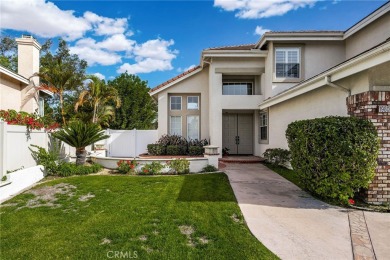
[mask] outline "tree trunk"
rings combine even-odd
[[[63,125],[66,125],[65,116],[63,105],[63,96],[61,92],[59,93],[60,101],[61,117],[62,117]]]
[[[86,160],[86,152],[85,147],[80,147],[82,148],[76,148],[76,165],[84,165]]]

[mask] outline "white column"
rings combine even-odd
[[[222,92],[222,73],[215,73],[215,69],[212,64],[210,68],[209,85],[209,125],[210,137],[211,145],[219,147],[218,148],[219,157],[222,157],[222,149],[221,151],[222,143],[222,97],[223,99]]]

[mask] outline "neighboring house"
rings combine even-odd
[[[13,109],[17,111],[24,111],[29,113],[33,113],[37,112],[41,115],[43,115],[44,107],[44,95],[52,95],[51,92],[43,90],[37,90],[39,83],[39,77],[32,77],[35,73],[39,72],[40,62],[40,51],[41,47],[37,41],[31,36],[23,36],[20,38],[16,39],[18,47],[18,74],[4,67],[0,66],[0,110]]]
[[[288,148],[285,132],[289,123],[297,120],[323,117],[333,115],[344,116],[353,115],[371,120],[378,129],[382,144],[376,178],[370,188],[369,201],[374,202],[390,202],[390,147],[390,126],[387,122],[390,118],[390,100],[390,2],[387,3],[345,31],[314,31],[266,32],[256,44],[205,49],[202,53],[200,65],[150,90],[150,95],[158,101],[158,109],[159,135],[168,134],[178,134],[193,139],[205,138],[218,147],[220,155],[222,148],[229,148],[229,154],[247,154],[261,156],[267,148]]]

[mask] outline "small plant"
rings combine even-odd
[[[7,174],[11,173],[24,169],[24,166],[21,167],[13,170],[7,170],[6,172]]]
[[[59,156],[58,151],[46,151],[46,149],[42,147],[35,145],[31,145],[30,149],[32,156],[37,163],[37,164],[45,166],[44,167],[44,171],[46,175],[56,175],[56,174],[58,170],[58,164]],[[31,147],[35,148],[38,150],[33,150]]]
[[[223,156],[227,155],[225,156],[229,155],[229,153],[230,149],[226,147],[225,146],[222,150],[222,152]]]
[[[187,140],[182,136],[178,135],[163,135],[156,143],[164,146],[173,145],[187,146],[188,144]]]
[[[136,168],[139,163],[134,160],[120,160],[117,164],[118,166],[117,171],[122,174],[126,174],[130,173],[133,174],[136,172]]]
[[[291,155],[289,151],[285,149],[277,148],[273,148],[275,149],[266,149],[266,150],[263,155],[267,162],[276,165],[280,165],[282,166],[291,159],[290,158]]]
[[[204,148],[199,146],[189,146],[188,151],[189,149],[189,155],[194,156],[203,155],[204,152]]]
[[[186,154],[187,146],[179,145],[168,145],[166,151],[167,151],[166,154],[169,155],[184,155]]]
[[[150,164],[145,164],[142,168],[140,172],[137,174],[144,175],[150,175],[159,174],[164,167],[164,165],[159,162],[155,161]]]
[[[205,139],[201,140],[195,139],[194,140],[192,139],[188,141],[188,146],[195,146],[202,147],[208,145],[208,141]]]
[[[204,167],[201,172],[217,172],[218,170],[215,166],[211,165],[208,165]]]
[[[7,181],[8,178],[7,175],[4,175],[1,179],[2,183],[3,182]]]
[[[165,155],[166,153],[166,147],[162,146],[164,145],[156,144],[148,144],[147,147],[148,153],[151,155],[157,156],[160,155]]]
[[[184,159],[175,159],[171,161],[170,164],[169,163],[171,169],[177,174],[185,174],[189,173],[189,167],[190,163],[188,160]]]
[[[59,164],[56,176],[57,175],[61,177],[66,177],[76,175],[86,175],[99,172],[102,168],[102,166],[98,164],[86,165],[77,165],[74,163],[67,162],[63,162]]]

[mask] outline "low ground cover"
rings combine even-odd
[[[0,207],[0,239],[1,259],[22,259],[26,258],[47,259],[100,259],[109,257],[113,258],[114,254],[141,259],[278,259],[251,234],[246,226],[225,173],[192,175],[147,177],[135,176],[81,176],[57,179],[43,184],[12,199]]]

